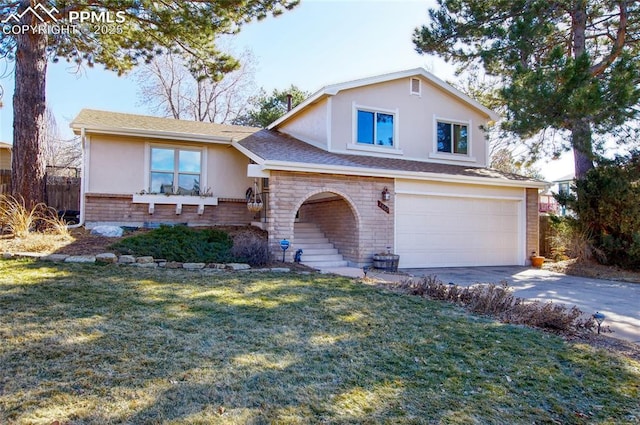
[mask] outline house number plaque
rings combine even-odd
[[[390,213],[390,210],[388,206],[382,202],[383,201],[378,200],[378,207],[384,211],[388,214]]]

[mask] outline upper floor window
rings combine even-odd
[[[394,147],[394,114],[379,112],[357,109],[357,143],[381,146]]]
[[[437,151],[441,153],[449,153],[467,155],[468,153],[468,126],[465,124],[437,121]]]
[[[151,147],[150,154],[150,193],[160,193],[190,195],[198,195],[200,191],[201,173],[201,160],[202,152],[198,149],[187,149],[164,147]]]

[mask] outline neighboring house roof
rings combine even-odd
[[[382,83],[398,79],[412,77],[422,77],[437,87],[459,99],[459,100],[484,114],[491,120],[496,121],[500,118],[496,113],[429,72],[422,68],[413,69],[402,71],[371,77],[326,86],[319,90],[279,119],[275,121],[266,128],[273,129],[292,118],[302,111],[308,106],[326,97],[336,95],[341,91],[369,85]]]
[[[0,141],[0,149],[12,149],[13,147],[13,145],[9,143]]]
[[[559,183],[572,182],[575,178],[575,173],[572,173],[555,180],[554,179],[554,183]]]
[[[259,130],[259,128],[218,124],[203,122],[172,119],[132,114],[111,112],[88,109],[83,109],[71,123],[70,126],[76,133],[80,133],[83,129],[87,132],[150,137],[214,143],[230,143],[235,140],[240,140]]]
[[[515,174],[504,173],[493,169],[389,158],[333,153],[315,147],[297,139],[273,130],[261,130],[233,144],[238,149],[258,164],[262,165],[264,169],[278,170],[335,173],[342,174],[378,176],[401,178],[420,178],[453,182],[474,182],[484,184],[542,188],[546,186],[546,182]]]

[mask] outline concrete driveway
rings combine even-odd
[[[401,270],[413,276],[435,275],[440,280],[446,283],[450,282],[463,286],[479,283],[497,283],[505,279],[513,289],[516,296],[529,299],[574,305],[587,314],[592,314],[598,311],[606,315],[603,325],[609,326],[614,333],[607,335],[640,343],[640,284],[620,282],[571,276],[544,270],[524,267],[508,266],[510,267],[475,267],[453,268],[409,269]]]

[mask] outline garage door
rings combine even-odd
[[[518,219],[520,202],[513,200],[504,200],[457,197],[398,194],[396,198],[396,240],[397,252],[400,256],[400,267],[407,268],[430,267],[509,265],[520,264]]]

